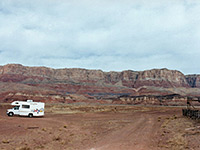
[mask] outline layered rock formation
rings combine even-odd
[[[167,87],[190,87],[184,75],[180,72],[175,70],[161,69],[156,69],[139,72],[131,71],[131,70],[119,72],[104,72],[100,70],[73,69],[55,69],[43,67],[25,67],[21,65],[9,64],[10,65],[0,66],[0,81],[5,82],[13,82],[29,84],[35,83],[54,83],[52,82],[61,83],[69,83],[71,82],[83,84],[105,84],[123,86],[132,88],[136,88],[140,87],[144,85],[148,86]]]
[[[29,67],[23,66],[19,64],[9,64],[4,66],[0,66],[0,89],[1,87],[0,96],[1,94],[0,101],[3,102],[7,102],[15,100],[20,100],[31,99],[52,102],[100,102],[100,103],[104,101],[108,102],[112,102],[118,100],[120,96],[135,96],[154,95],[156,96],[161,95],[165,95],[178,94],[182,96],[199,96],[200,79],[200,75],[190,75],[186,76],[180,72],[175,70],[161,69],[155,69],[143,71],[133,71],[129,70],[120,72],[104,72],[100,70],[91,70],[74,68],[72,69],[55,69],[44,67]]]
[[[185,76],[187,81],[190,86],[191,87],[195,87],[200,88],[200,75],[187,75]]]

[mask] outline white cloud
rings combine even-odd
[[[113,70],[124,70],[128,69],[137,70],[141,70],[155,68],[163,68],[178,69],[186,73],[199,73],[200,67],[193,65],[200,63],[198,58],[200,45],[200,2],[193,0],[166,0],[162,1],[154,0],[150,2],[147,0],[137,0],[133,1],[129,0],[122,1],[106,0],[77,0],[73,1],[57,0],[37,0],[33,1],[17,0],[1,0],[0,5],[0,64],[13,63],[21,63],[25,65],[42,65],[59,68],[62,67],[77,67],[97,69],[102,69],[106,71]]]

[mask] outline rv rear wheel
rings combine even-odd
[[[28,117],[31,118],[33,117],[33,114],[29,114]]]
[[[9,112],[8,115],[9,116],[11,117],[15,114],[13,112]]]

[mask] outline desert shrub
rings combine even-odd
[[[53,141],[60,141],[62,139],[58,136],[54,136],[56,137],[53,137]]]
[[[1,141],[3,142],[2,143],[6,144],[10,143],[10,141],[5,139]]]

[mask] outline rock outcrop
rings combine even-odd
[[[200,75],[187,75],[185,76],[187,81],[190,86],[191,87],[195,87],[200,88]]]

